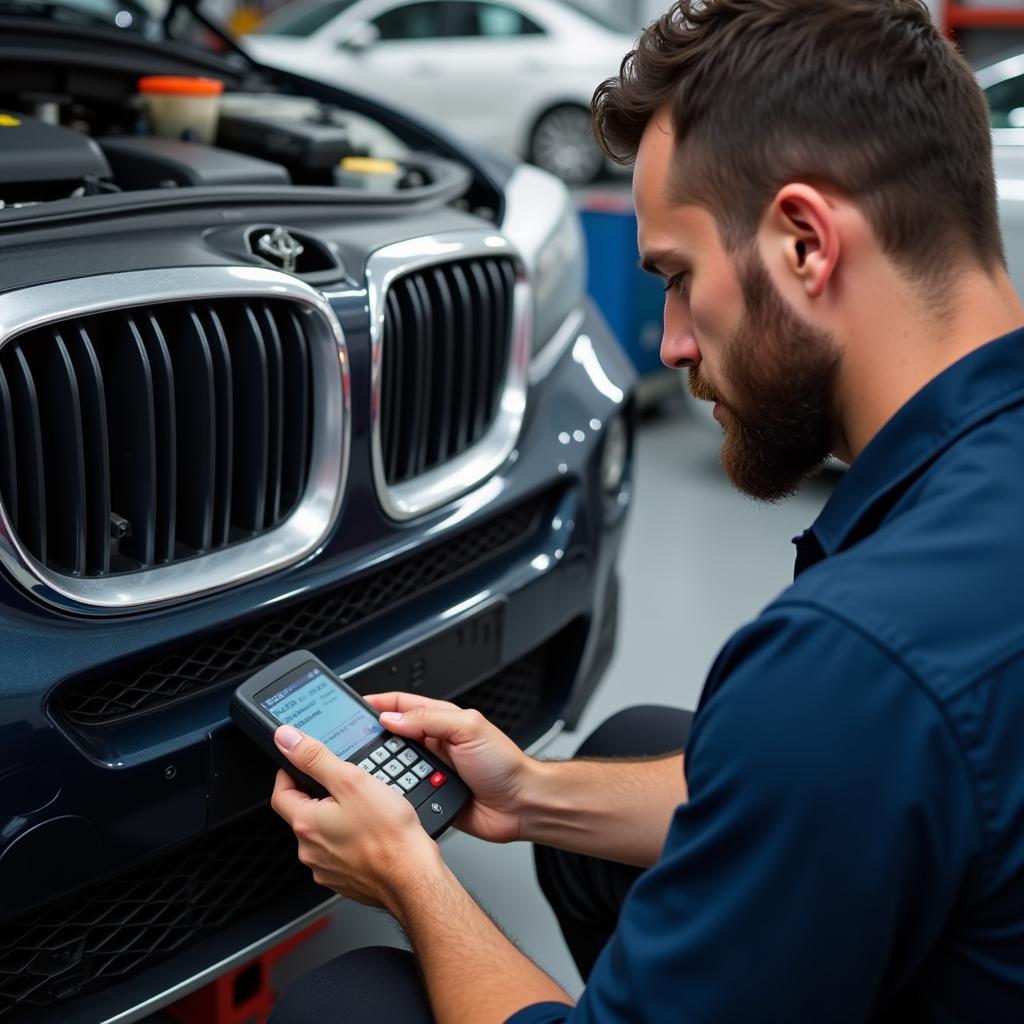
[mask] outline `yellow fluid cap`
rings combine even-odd
[[[399,167],[395,160],[350,156],[342,159],[339,163],[341,170],[360,174],[379,175],[393,174],[399,172]]]
[[[21,125],[21,120],[9,114],[0,114],[0,127],[15,127]]]

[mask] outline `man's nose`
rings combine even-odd
[[[660,354],[661,360],[668,368],[681,369],[696,367],[701,363],[701,354],[695,338],[690,333],[671,333],[666,331],[662,339]]]

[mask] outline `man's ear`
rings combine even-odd
[[[809,298],[820,298],[831,280],[840,255],[840,237],[835,209],[823,193],[805,184],[791,183],[779,190],[762,220],[761,231],[765,255],[776,271],[797,282]]]

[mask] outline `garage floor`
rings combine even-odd
[[[834,479],[827,475],[811,482],[802,494],[777,507],[762,507],[732,491],[718,462],[720,436],[715,422],[681,396],[671,399],[644,420],[638,440],[635,498],[621,564],[622,582],[621,629],[616,657],[576,734],[561,736],[545,750],[545,757],[569,757],[583,737],[609,715],[633,702],[660,702],[693,708],[704,677],[719,647],[739,624],[756,614],[792,577],[793,551],[790,538],[810,524],[827,497]],[[442,843],[447,859],[461,879],[513,939],[574,996],[580,992],[581,983],[534,879],[528,845],[491,846],[460,834],[450,834]],[[334,915],[330,927],[280,964],[277,982],[282,986],[303,971],[358,944],[402,944],[401,934],[385,914],[345,903]]]

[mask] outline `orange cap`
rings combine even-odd
[[[174,76],[148,76],[141,78],[138,82],[138,88],[141,93],[177,95],[212,96],[222,94],[224,87],[220,80],[200,77]]]

